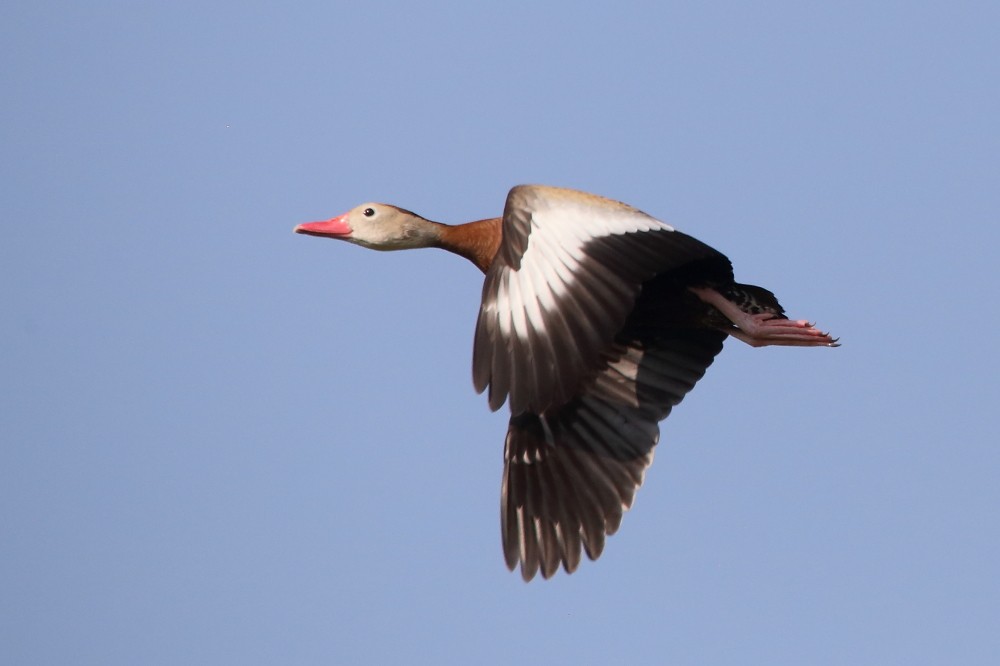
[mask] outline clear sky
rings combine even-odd
[[[349,663],[992,664],[1000,650],[1000,440],[996,351],[1000,196],[1000,5],[994,2],[520,3],[8,2],[0,10],[0,213],[0,664],[345,664]],[[528,586],[503,566],[498,521],[505,413],[492,414],[471,387],[471,343],[482,278],[471,264],[438,251],[385,254],[291,233],[295,223],[333,216],[369,199],[394,203],[440,221],[457,222],[500,214],[508,187],[525,182],[575,187],[624,200],[713,245],[733,259],[738,279],[773,289],[793,316],[814,319],[843,340],[841,349],[753,349],[731,340],[703,381],[666,422],[647,481],[600,561]]]

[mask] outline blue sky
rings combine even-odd
[[[599,7],[505,3],[168,3],[7,3],[0,11],[3,240],[0,249],[0,661],[9,664],[238,664],[604,662],[695,664],[988,664],[1000,650],[1000,464],[995,353],[1000,153],[999,10],[995,3],[620,3]],[[499,215],[508,187],[525,181],[575,187],[626,201],[719,248],[733,260],[738,279],[772,288],[792,315],[813,319],[842,338],[841,349],[753,349],[731,340],[703,381],[666,422],[647,482],[600,561],[528,586],[503,566],[497,520],[505,413],[492,414],[471,388],[471,341],[482,278],[470,264],[437,251],[383,254],[291,233],[294,223],[333,216],[369,199],[394,203],[444,222]]]

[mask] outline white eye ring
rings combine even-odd
[[[369,207],[370,208],[366,208],[363,212],[363,215],[367,217],[372,217],[376,214],[374,209]]]

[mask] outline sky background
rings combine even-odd
[[[350,663],[993,664],[1000,649],[1000,438],[996,355],[1000,194],[1000,4],[983,2],[528,3],[314,2],[9,2],[0,7],[0,138],[0,662],[7,664],[346,664]],[[435,250],[386,254],[291,233],[295,223],[334,216],[368,200],[393,203],[446,223],[498,215],[511,185],[539,182],[588,190],[630,203],[727,253],[740,280],[773,289],[792,316],[812,319],[843,339],[841,349],[753,349],[732,340],[696,389],[666,422],[646,483],[600,561],[526,585],[502,565],[498,516],[505,412],[492,413],[471,387],[471,347],[482,277],[470,263]]]

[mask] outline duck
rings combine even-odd
[[[507,568],[520,568],[522,579],[551,578],[561,568],[573,574],[584,555],[596,561],[630,507],[652,461],[660,424],[696,385],[730,337],[752,346],[837,347],[840,342],[805,319],[789,319],[773,293],[759,286],[736,283],[730,259],[712,247],[625,203],[582,191],[543,185],[517,185],[508,192],[502,216],[453,225],[439,223],[394,205],[366,202],[335,218],[296,225],[295,233],[339,240],[380,251],[438,247],[468,260],[485,275],[472,352],[473,385],[495,412],[506,403],[511,414],[505,439],[500,512],[502,550]]]

